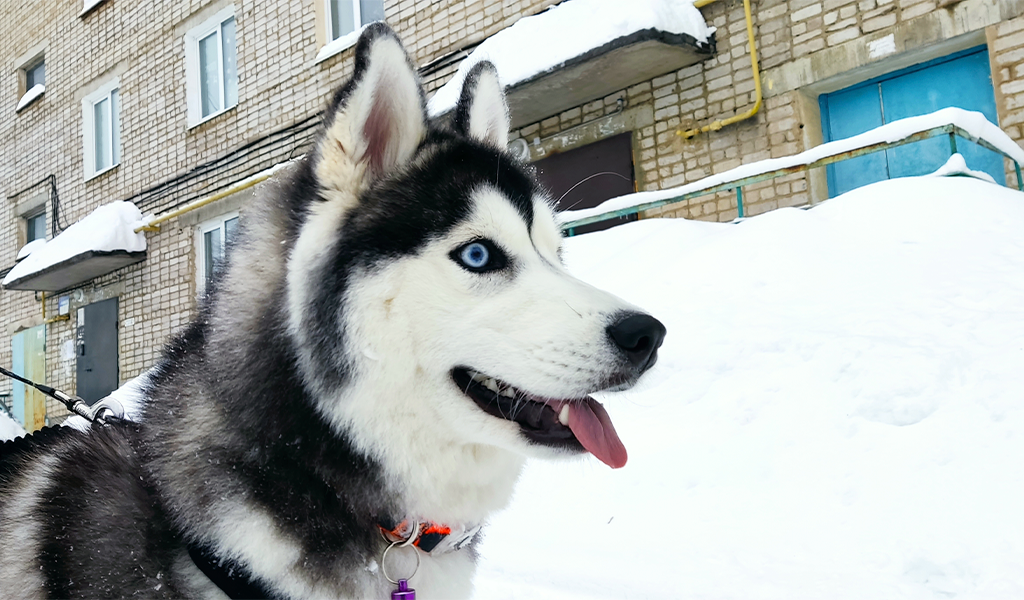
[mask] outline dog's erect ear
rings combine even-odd
[[[510,119],[504,93],[494,65],[487,61],[482,61],[474,66],[467,75],[463,87],[455,112],[453,122],[455,129],[462,134],[502,150],[507,149]]]
[[[385,176],[411,159],[426,133],[426,118],[425,101],[415,68],[396,34],[385,23],[377,22],[367,27],[357,43],[354,73],[350,82],[336,93],[326,115],[327,128],[318,148],[317,175],[326,191],[354,192],[351,182],[357,182],[361,186]]]

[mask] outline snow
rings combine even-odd
[[[361,27],[347,34],[341,36],[324,45],[320,50],[314,60],[315,65],[355,45],[363,31],[369,24],[366,24]]]
[[[131,252],[140,252],[146,249],[145,235],[134,231],[143,216],[135,205],[124,201],[117,201],[99,207],[86,217],[47,242],[43,247],[33,252],[26,258],[16,264],[3,280],[3,285],[41,271],[88,251],[104,251],[125,250]]]
[[[672,33],[692,35],[698,42],[706,43],[714,29],[707,26],[702,16],[689,0],[631,0],[626,11],[621,0],[572,0],[554,6],[539,14],[521,19],[511,26],[486,39],[462,62],[452,79],[439,89],[428,102],[428,111],[433,117],[453,110],[457,102],[466,76],[471,68],[480,61],[489,60],[496,66],[502,85],[513,86],[534,76],[556,68],[574,58],[617,39],[645,29],[655,29]]]
[[[733,225],[664,219],[645,220],[566,240],[567,265],[578,276],[644,307],[666,324],[668,333],[659,363],[635,391],[600,395],[630,454],[626,467],[613,471],[592,458],[555,462],[529,461],[510,507],[484,529],[476,598],[663,598],[714,599],[1024,598],[1024,402],[1024,194],[967,177],[928,177],[890,180],[866,186],[807,210],[781,209]]]
[[[20,249],[16,257],[16,261],[19,261],[27,257],[34,252],[45,246],[47,240],[40,238],[26,244]]]
[[[953,176],[960,175],[973,177],[979,179],[995,184],[997,183],[993,177],[984,171],[978,171],[969,169],[963,156],[958,153],[954,153],[944,165],[934,172],[929,175],[934,176]]]
[[[986,119],[982,113],[955,108],[946,108],[929,114],[898,120],[852,137],[825,143],[795,155],[749,163],[721,173],[679,187],[656,191],[635,193],[610,199],[595,207],[560,213],[559,219],[564,223],[679,196],[781,169],[810,164],[823,158],[884,142],[896,142],[923,131],[949,124],[958,126],[970,135],[987,141],[1019,163],[1024,163],[1024,151],[1004,132]]]
[[[0,441],[10,440],[25,435],[25,431],[17,421],[13,419],[4,411],[0,409]]]
[[[100,404],[104,404],[115,408],[119,405],[122,410],[123,418],[133,421],[139,421],[144,400],[142,392],[152,371],[146,371],[136,377],[129,380],[98,402],[93,408]],[[90,427],[90,423],[84,417],[73,415],[63,421],[62,425],[83,431],[87,431]]]
[[[45,84],[36,84],[23,95],[16,106],[16,112],[21,110],[27,106],[33,101],[45,92]]]

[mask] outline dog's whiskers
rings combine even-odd
[[[615,172],[599,172],[591,175],[587,177],[575,184],[568,190],[560,196],[556,202],[556,206],[562,199],[580,185],[593,178],[603,175],[613,175],[627,181],[631,181],[627,177]],[[565,209],[565,211],[570,210],[584,200],[582,198]]]

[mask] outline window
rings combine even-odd
[[[28,65],[23,69],[25,76],[25,90],[18,103],[16,108],[16,112],[22,110],[42,95],[45,90],[45,62],[43,58],[39,58]]]
[[[383,21],[385,17],[383,0],[327,0],[328,28],[328,41],[336,40],[342,36],[358,30],[364,25],[377,21]]]
[[[45,85],[45,60],[40,60],[37,64],[25,69],[26,75],[26,90],[30,90],[37,85]]]
[[[185,42],[189,125],[195,125],[222,113],[238,103],[236,39],[234,12],[233,7],[229,7],[187,34]]]
[[[84,168],[86,181],[116,167],[120,161],[120,113],[119,82],[115,80],[106,84],[83,99],[84,147]]]
[[[200,225],[197,232],[197,288],[200,293],[204,292],[215,280],[221,271],[226,249],[236,234],[239,221],[239,216],[237,212],[232,212],[206,222]]]
[[[36,214],[25,216],[26,226],[26,244],[37,240],[46,238],[46,214],[44,209]]]

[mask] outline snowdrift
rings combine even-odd
[[[597,396],[609,411],[631,458],[616,472],[592,459],[529,463],[511,506],[486,528],[476,598],[714,598],[718,599],[1023,598],[1024,582],[1024,350],[1024,194],[970,178],[921,177],[887,181],[862,188],[808,210],[783,209],[733,224],[653,219],[567,240],[567,261],[572,272],[651,311],[669,327],[659,364],[635,391]]]

